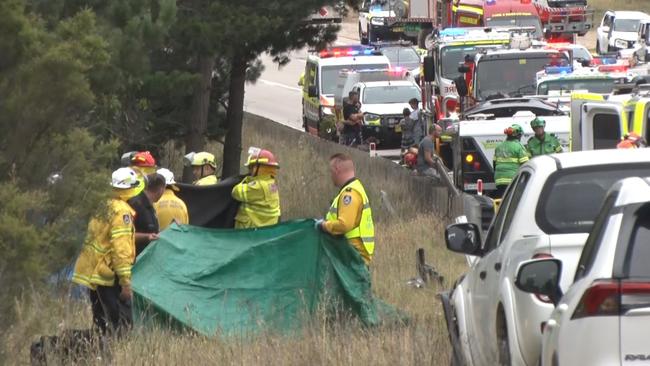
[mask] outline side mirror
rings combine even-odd
[[[308,87],[308,97],[313,98],[318,97],[318,91],[315,85],[312,85]]]
[[[454,79],[454,82],[456,87],[457,93],[458,93],[460,97],[466,97],[468,94],[468,89],[466,81],[464,75],[460,75],[460,76]]]
[[[469,255],[477,256],[481,256],[481,241],[479,228],[474,223],[461,223],[457,224],[453,224],[446,227],[445,234],[445,239],[448,250]]]
[[[458,67],[458,72],[463,74],[469,72],[470,70],[470,68],[466,65],[463,64]]]
[[[303,85],[304,87],[304,81],[305,73],[303,73],[305,72],[301,73],[298,83],[298,85],[302,87]]]
[[[557,305],[560,299],[563,295],[559,285],[561,276],[562,263],[559,259],[551,258],[535,259],[526,261],[521,264],[518,269],[515,284],[521,291],[528,293],[548,296],[554,305]]]
[[[423,66],[424,80],[427,82],[431,82],[435,81],[435,65],[434,61],[433,56],[425,56],[423,60]]]

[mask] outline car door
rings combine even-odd
[[[476,264],[473,270],[473,277],[469,295],[472,321],[472,328],[475,339],[470,339],[470,347],[473,347],[472,353],[476,364],[482,365],[494,364],[496,360],[496,351],[495,328],[493,321],[495,311],[493,298],[498,295],[499,271],[495,270],[495,266],[500,263],[502,253],[499,240],[504,222],[511,207],[512,192],[518,183],[519,177],[510,186],[487,234],[483,249],[485,254]]]
[[[611,12],[606,12],[600,25],[597,29],[597,44],[599,48],[597,50],[598,53],[606,53],[608,49],[608,40],[611,28],[613,24],[614,14]]]
[[[635,364],[640,361],[645,365],[650,359],[650,326],[650,268],[650,231],[650,205],[647,204],[636,211],[634,227],[628,241],[623,268],[623,278],[620,283],[619,289],[620,307],[620,356],[621,364]]]

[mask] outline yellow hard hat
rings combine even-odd
[[[192,152],[187,154],[184,158],[184,162],[186,166],[198,166],[209,165],[216,169],[216,160],[214,155],[210,153],[206,152],[200,152],[198,153]]]

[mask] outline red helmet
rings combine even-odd
[[[149,151],[143,151],[135,153],[131,159],[131,163],[133,166],[144,167],[155,167],[156,163],[155,159]]]
[[[279,163],[271,152],[267,150],[262,149],[256,154],[250,156],[245,166],[258,165],[264,165],[276,167],[279,167]]]

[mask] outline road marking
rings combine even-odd
[[[297,87],[291,86],[276,82],[263,79],[258,79],[258,81],[264,84],[272,86],[276,86],[282,88],[294,91],[300,92],[303,90],[302,89]]]

